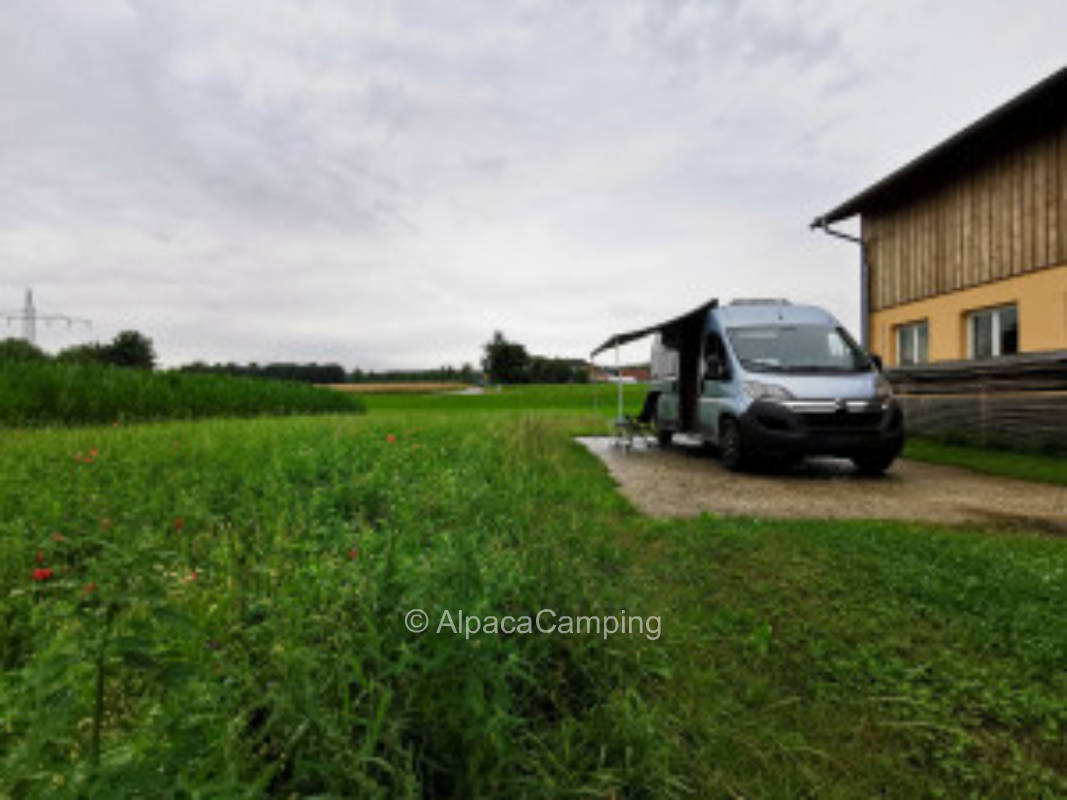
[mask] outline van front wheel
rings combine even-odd
[[[858,472],[863,475],[873,476],[882,475],[889,467],[895,459],[896,454],[876,453],[853,457],[852,460]]]
[[[719,447],[721,455],[721,461],[726,468],[732,471],[741,471],[745,466],[745,460],[744,444],[740,426],[736,420],[729,418],[721,420],[719,436]]]

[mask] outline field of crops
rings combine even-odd
[[[0,360],[0,425],[28,426],[85,424],[214,417],[360,412],[364,404],[356,397],[333,392],[306,384],[215,375],[149,371],[94,364]]]
[[[603,424],[615,387],[601,387],[593,417],[593,387],[531,387],[481,396],[375,396],[366,415],[266,418],[0,432],[0,797],[598,797],[1058,797],[1067,793],[1066,542],[1030,533],[873,522],[779,522],[741,519],[649,520],[625,504],[596,459],[570,440],[570,432]],[[471,633],[469,617],[533,616],[545,608],[559,615],[659,618],[658,634]],[[419,635],[404,626],[410,609],[426,610],[431,628]],[[468,615],[467,627],[436,629],[444,611]],[[631,407],[641,400],[639,388],[627,387]]]

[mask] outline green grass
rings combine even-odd
[[[868,521],[650,520],[621,499],[599,462],[568,437],[591,417],[565,409],[590,397],[571,387],[509,391],[510,409],[490,398],[407,398],[409,410],[373,408],[368,415],[184,423],[0,433],[0,797],[591,797],[598,798],[723,797],[1061,797],[1067,795],[1066,542],[1036,534]],[[660,616],[661,637],[412,634],[402,624],[410,608],[476,614],[570,614]],[[549,411],[521,409],[543,401]]]
[[[354,412],[362,411],[364,406],[359,398],[304,384],[207,375],[127,369],[106,365],[0,360],[0,425],[24,426],[92,424],[186,418]]]
[[[1067,636],[1055,606],[1067,599],[1062,542],[892,523],[727,521],[708,518],[688,523],[665,523],[645,533],[644,545],[654,552],[655,595],[670,624],[672,680],[663,692],[690,744],[683,761],[704,796],[791,797],[1061,797],[1067,790],[1067,752],[1064,748],[1067,684],[1061,664],[1067,655]]]
[[[376,411],[447,411],[456,412],[490,410],[497,411],[512,411],[535,410],[540,413],[551,412],[572,412],[611,418],[617,411],[617,385],[611,384],[590,383],[586,384],[522,385],[503,386],[498,392],[497,387],[488,387],[483,394],[463,395],[452,392],[413,395],[407,394],[371,393],[362,396],[369,409]],[[632,413],[638,412],[649,387],[643,384],[623,384],[624,409]]]
[[[0,699],[0,791],[19,796],[153,793],[161,773],[171,777],[170,789],[222,797],[330,793],[336,796],[485,796],[558,785],[560,792],[623,782],[628,744],[663,749],[638,721],[620,718],[639,700],[624,692],[638,657],[602,640],[538,636],[465,640],[404,632],[402,611],[412,607],[465,609],[468,613],[534,613],[544,607],[605,613],[618,607],[620,592],[604,584],[602,575],[622,569],[610,522],[631,516],[598,466],[537,420],[486,420],[341,418],[216,422],[7,434],[2,449],[0,588],[5,610],[0,643],[6,678]],[[632,778],[654,788],[666,779],[658,772]],[[54,569],[52,580],[34,582],[33,570]],[[72,457],[92,448],[98,452],[90,465]],[[612,728],[615,742],[601,741],[598,732]]]
[[[1067,458],[1049,455],[982,448],[941,443],[930,439],[914,438],[908,440],[903,455],[911,459],[967,468],[978,472],[1054,484],[1067,485]]]

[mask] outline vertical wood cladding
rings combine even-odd
[[[863,215],[862,226],[870,267],[870,304],[874,311],[1067,262],[1067,122],[1042,135],[1005,146],[998,152],[973,157],[969,165],[962,165],[953,176],[916,191],[893,206],[871,210]]]

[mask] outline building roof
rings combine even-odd
[[[1043,130],[1067,116],[1067,67],[1064,67],[846,201],[814,219],[810,226],[821,227],[846,218],[894,203],[967,165],[976,156],[1033,132]]]

